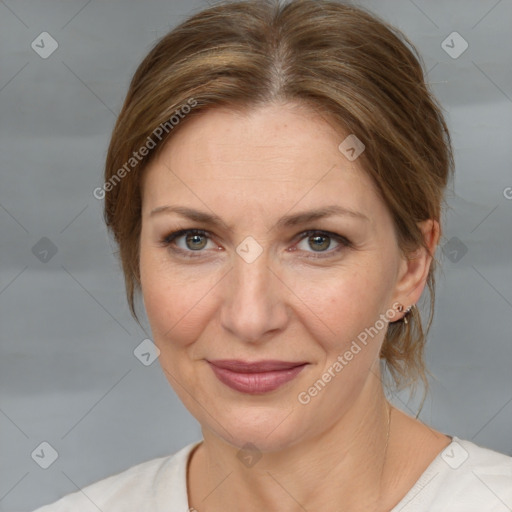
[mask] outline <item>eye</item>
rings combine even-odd
[[[199,256],[203,249],[207,247],[208,241],[212,241],[208,232],[198,229],[182,229],[166,236],[161,242],[163,246],[167,247],[174,252],[179,253],[187,257],[195,257]],[[216,245],[214,248],[218,248]]]
[[[330,232],[315,230],[311,230],[300,234],[300,243],[296,246],[301,250],[312,254],[306,257],[318,258],[328,257],[352,245],[350,241],[343,236]],[[328,250],[333,244],[333,240],[337,244],[334,249]],[[300,244],[304,244],[301,249]],[[309,247],[313,251],[308,251]]]
[[[335,233],[317,230],[309,230],[297,236],[299,243],[294,246],[291,250],[296,252],[297,248],[301,251],[309,254],[306,258],[320,258],[329,257],[352,245],[350,241],[344,237]],[[203,256],[202,255],[208,247],[208,241],[214,245],[211,248],[218,250],[219,248],[212,240],[209,232],[201,229],[182,229],[169,234],[160,241],[161,245],[178,254],[190,258]],[[328,250],[333,245],[333,241],[336,245],[334,249]],[[300,244],[305,244],[301,248]]]

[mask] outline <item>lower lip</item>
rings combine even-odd
[[[305,366],[305,365],[283,370],[270,371],[258,373],[241,373],[218,367],[211,364],[209,365],[218,379],[227,386],[238,391],[250,394],[259,394],[269,392],[276,389],[295,378]]]

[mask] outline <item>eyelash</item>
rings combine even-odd
[[[333,250],[327,251],[321,251],[317,253],[319,255],[309,256],[306,257],[313,259],[327,258],[339,252],[344,249],[353,247],[352,243],[346,238],[333,232],[318,230],[308,230],[296,236],[298,238],[297,243],[314,235],[319,235],[333,239],[340,244],[338,247]],[[211,241],[210,232],[200,229],[182,229],[171,233],[164,237],[160,242],[162,246],[167,248],[174,252],[189,258],[201,257],[202,250],[195,251],[189,250],[184,250],[178,247],[172,246],[172,242],[183,235],[194,234],[205,236]]]

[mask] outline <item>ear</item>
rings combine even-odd
[[[431,219],[417,223],[423,233],[423,237],[431,253],[429,254],[424,247],[420,247],[415,251],[406,256],[404,255],[400,264],[400,268],[394,294],[395,300],[403,305],[405,309],[412,305],[417,303],[426,285],[428,274],[431,264],[433,258],[430,254],[434,255],[440,236],[440,227],[438,221]]]

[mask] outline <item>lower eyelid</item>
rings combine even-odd
[[[324,259],[335,257],[340,253],[350,247],[347,244],[337,241],[339,245],[336,247],[332,248],[322,251],[312,251],[314,250],[306,251],[300,251],[304,254],[300,257],[307,259],[317,259],[326,258]]]

